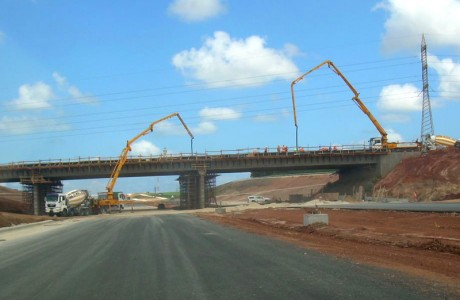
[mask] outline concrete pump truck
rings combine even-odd
[[[114,192],[114,188],[117,181],[119,177],[121,171],[126,162],[133,143],[137,141],[140,137],[144,136],[153,131],[155,125],[176,116],[180,121],[187,132],[191,138],[191,152],[193,156],[193,141],[194,137],[193,135],[179,114],[180,113],[173,113],[169,115],[151,123],[148,128],[143,131],[127,142],[126,146],[123,150],[113,170],[108,183],[106,187],[106,192],[98,194],[98,201],[94,201],[96,208],[99,212],[110,212],[114,209],[115,210],[121,211],[124,204],[132,203],[131,201],[127,200],[124,194],[120,192]]]

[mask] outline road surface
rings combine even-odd
[[[434,286],[392,271],[360,265],[300,248],[283,242],[210,223],[190,215],[150,215],[123,214],[115,216],[98,216],[41,224],[34,228],[0,232],[0,299],[230,299],[426,299],[442,297],[443,293]]]

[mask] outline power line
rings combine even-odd
[[[191,104],[191,105],[211,103],[218,101],[220,102],[225,101],[240,101],[244,99],[255,98],[259,98],[263,96],[269,96],[286,94],[287,96],[279,100],[290,101],[290,93],[288,96],[288,92],[282,91],[284,92],[269,93],[243,97],[237,97],[218,99],[199,101]],[[317,88],[311,88],[299,89],[299,92],[310,90],[322,90],[340,87],[340,90],[326,92],[305,94],[299,93],[298,98],[314,97],[348,92],[349,89],[343,88],[343,84],[339,85]],[[105,112],[109,115],[113,115],[116,113],[135,112],[144,111],[148,109],[154,110],[167,108],[170,107],[177,107],[177,104],[171,104],[167,105],[161,105],[125,110],[111,111]],[[97,116],[97,120],[90,120],[93,122],[105,122],[109,120],[115,120],[120,119],[120,116],[116,116],[109,118],[105,117],[101,120],[100,113],[93,113],[91,114],[82,114],[76,117],[92,115]],[[54,117],[50,118],[34,119],[33,122],[56,120],[62,119],[62,117]],[[255,104],[266,103],[267,99],[252,101],[245,101],[244,104]],[[67,125],[83,123],[87,123],[89,120],[80,120],[82,121],[66,122]],[[32,127],[30,126],[37,127],[34,125],[27,125],[16,127],[16,129],[26,129]],[[379,87],[381,85],[375,85],[362,88],[359,90],[364,90]],[[181,109],[181,113],[188,111],[192,111],[195,109]],[[370,81],[365,83],[382,82],[380,81]],[[138,117],[143,115],[136,114],[132,116]],[[23,119],[16,122],[19,123],[23,123]],[[368,100],[370,97],[366,97]]]
[[[86,131],[80,135],[92,135],[102,133],[113,133],[113,130],[91,132],[95,130],[107,128],[114,128],[121,127],[126,128],[126,126],[137,126],[129,129],[116,130],[118,132],[122,132],[135,130],[144,125],[144,122],[136,122],[134,123],[127,123],[94,127],[95,126],[84,128],[65,130],[60,130],[48,132],[24,134],[21,138],[11,139],[2,139],[3,142],[19,141],[33,139],[42,139],[43,137],[22,138],[22,137],[38,135],[44,135],[48,138],[58,138],[76,136],[81,134],[49,135],[51,134],[56,133]],[[353,102],[348,99],[346,100],[335,100],[303,104],[298,105],[298,108],[322,105],[331,103],[350,102],[343,105],[332,105],[321,107],[306,109],[298,109],[299,112],[320,110],[348,106],[354,106]],[[288,103],[284,106],[271,108],[259,109],[247,111],[246,113],[256,113],[268,111],[277,111],[273,114],[278,115],[280,110],[287,109],[293,109]],[[247,115],[241,119],[245,119],[254,117],[257,115]],[[197,125],[201,122],[188,122],[189,125]],[[399,99],[410,99],[415,97],[402,97]],[[188,119],[198,119],[201,117],[197,116]],[[374,103],[377,101],[366,101],[366,103]]]
[[[275,76],[280,76],[289,74],[293,74],[293,80],[296,73],[290,72],[286,73],[279,73],[267,74],[258,76],[242,77],[234,79],[221,80],[205,83],[200,83],[184,85],[179,85],[131,90],[89,95],[78,97],[68,97],[53,99],[52,101],[56,103],[74,100],[82,100],[92,98],[97,98],[109,96],[138,93],[150,91],[156,91],[187,88],[196,88],[192,91],[188,90],[174,91],[158,94],[154,96],[162,96],[200,91],[222,89],[222,87],[212,87],[208,86],[226,82],[235,82],[253,79],[260,79],[260,81],[256,81],[249,83],[239,84],[235,83],[230,87],[235,88],[260,84],[267,82],[267,79]],[[409,65],[419,63],[417,60],[413,62],[396,64],[385,66],[377,66],[352,70],[347,70],[347,73],[359,72],[363,71],[376,69],[391,68],[399,66]],[[343,65],[345,68],[353,66],[358,66],[368,64],[373,64],[387,61],[383,60],[380,61],[374,61]],[[120,99],[128,100],[144,98],[149,96],[134,96],[132,97],[122,98]],[[59,107],[68,106],[81,105],[81,103],[66,103],[59,105]],[[5,107],[15,107],[15,103],[5,103]],[[328,76],[324,74],[314,74],[310,77],[315,77]],[[6,109],[5,112],[19,111],[22,109],[13,109]],[[388,60],[388,61],[412,58],[411,56],[407,57]],[[285,79],[278,79],[276,80],[269,80],[270,82],[285,81]],[[40,103],[42,101],[29,101],[28,104]],[[104,102],[109,102],[115,100],[105,100]]]

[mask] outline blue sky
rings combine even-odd
[[[422,93],[420,55],[421,34],[425,33],[429,54],[429,76],[435,133],[460,138],[459,127],[454,125],[459,114],[460,82],[460,1],[449,0],[317,1],[234,1],[226,0],[98,1],[2,0],[0,6],[0,163],[85,157],[114,157],[119,155],[126,142],[154,121],[174,112],[179,112],[195,136],[194,151],[200,152],[283,145],[295,147],[295,130],[292,112],[290,84],[295,78],[328,59],[333,61],[360,93],[361,99],[389,133],[390,141],[412,141],[420,137]],[[299,130],[299,146],[363,144],[379,133],[351,100],[352,94],[338,77],[325,67],[295,85]],[[133,155],[157,155],[165,148],[172,154],[190,152],[190,141],[176,118],[158,125],[154,132],[139,141],[133,148]],[[127,191],[151,191],[159,180],[162,190],[177,190],[177,182],[171,178],[150,178],[120,179],[117,189]],[[65,189],[84,186],[95,192],[104,189],[106,180],[65,182]],[[236,174],[219,176],[218,183],[246,176]]]

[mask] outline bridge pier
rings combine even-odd
[[[206,170],[204,169],[198,171],[199,177],[199,190],[198,188],[199,199],[198,208],[201,209],[205,208],[205,197],[206,193],[205,188],[205,180]]]
[[[215,182],[216,175],[211,173],[207,173],[206,170],[200,170],[193,172],[185,173],[179,176],[178,180],[180,187],[180,207],[183,209],[200,209],[212,206],[216,206],[215,194],[214,193],[216,183]]]
[[[38,180],[34,179],[34,180],[28,179],[30,180],[22,180],[21,182],[23,186],[23,199],[28,205],[30,212],[35,215],[41,215],[45,214],[45,203],[44,198],[48,193],[55,192],[62,192],[62,183],[59,181],[51,181],[42,179]]]

